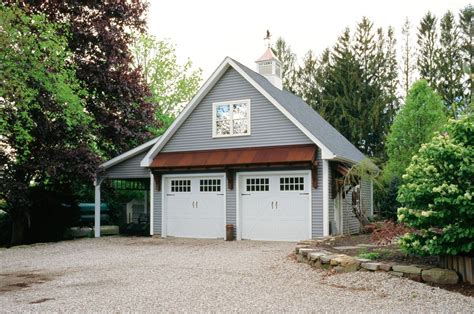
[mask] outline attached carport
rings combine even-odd
[[[152,204],[151,193],[149,193],[153,178],[148,168],[144,168],[140,166],[142,160],[152,145],[154,145],[159,138],[156,138],[148,142],[122,154],[100,165],[96,174],[96,178],[94,182],[95,188],[95,202],[94,236],[100,238],[101,216],[101,194],[103,185],[107,182],[116,188],[129,189],[134,187],[145,191],[145,196],[150,203],[146,207],[149,216],[152,211]],[[122,187],[117,187],[117,185],[122,185]]]

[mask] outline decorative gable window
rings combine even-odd
[[[250,135],[250,99],[242,100],[225,102],[215,103],[213,105],[213,137],[241,136],[246,135]]]

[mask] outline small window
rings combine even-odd
[[[246,191],[249,192],[258,192],[269,191],[269,178],[249,178],[247,179],[246,180]]]
[[[213,103],[213,137],[237,136],[250,134],[250,100],[241,100],[237,101],[218,103]]]
[[[171,192],[191,192],[191,180],[171,180]]]
[[[220,192],[221,190],[221,180],[219,179],[203,179],[201,180],[200,181],[200,192]]]
[[[280,177],[280,191],[303,191],[304,189],[304,177]]]

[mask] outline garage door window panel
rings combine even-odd
[[[247,179],[246,180],[246,191],[249,192],[262,192],[269,191],[269,188],[270,182],[269,178],[249,178]]]
[[[221,192],[221,180],[219,179],[201,179],[200,182],[200,192]]]
[[[303,191],[305,190],[305,186],[304,177],[280,177],[280,191]]]
[[[177,179],[179,180],[171,180],[170,184],[171,192],[176,193],[186,193],[191,192],[191,180],[183,180]]]

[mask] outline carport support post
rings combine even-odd
[[[101,237],[100,236],[100,229],[101,221],[100,223],[101,214],[100,210],[101,204],[101,184],[102,180],[98,178],[97,177],[94,183],[95,187],[95,204],[94,235],[97,238]]]

